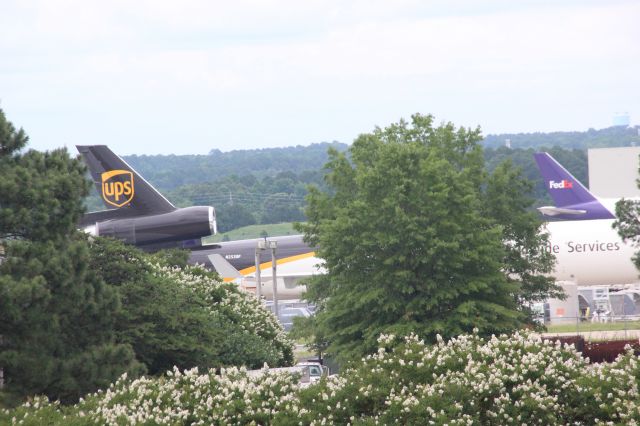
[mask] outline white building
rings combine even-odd
[[[621,147],[617,148],[588,149],[588,164],[589,186],[590,191],[595,195],[602,198],[640,197],[640,189],[638,189],[637,183],[640,153],[640,147]]]

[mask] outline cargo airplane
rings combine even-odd
[[[546,227],[550,234],[550,242],[547,249],[555,255],[557,261],[554,275],[557,281],[572,281],[581,286],[590,285],[613,285],[632,284],[640,282],[637,270],[631,259],[637,248],[630,244],[624,242],[612,226],[615,219],[615,204],[619,199],[598,199],[548,153],[535,153],[535,158],[547,190],[556,206],[546,206],[538,208],[542,214],[558,220],[547,222]]]
[[[256,275],[255,252],[260,239],[239,240],[203,245],[202,238],[217,233],[215,210],[210,206],[198,206],[177,208],[121,158],[104,145],[76,146],[88,167],[95,185],[107,209],[85,214],[80,223],[80,227],[92,235],[112,237],[149,251],[165,248],[182,248],[191,250],[190,263],[203,265],[218,272],[224,280],[229,281],[240,278],[249,278],[242,281],[251,290],[252,277]],[[298,284],[299,279],[317,273],[322,273],[322,268],[317,266],[321,261],[314,257],[314,250],[304,242],[301,235],[268,238],[277,243],[276,257],[277,273],[279,281],[279,295],[283,298],[299,298],[302,289]],[[262,260],[269,260],[260,264],[263,273],[263,293],[267,298],[272,294],[270,253],[263,251]]]
[[[198,245],[199,238],[217,233],[215,210],[210,206],[196,206],[184,208],[177,208],[163,196],[124,161],[105,146],[76,146],[88,167],[95,185],[108,210],[86,213],[81,220],[80,227],[90,234],[117,238],[146,250],[174,247],[187,248]]]

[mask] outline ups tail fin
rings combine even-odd
[[[561,219],[580,220],[603,219],[611,219],[616,218],[607,208],[603,206],[597,198],[547,152],[534,154],[536,162],[543,178],[546,189],[556,205],[538,208],[542,213],[551,216]]]
[[[82,154],[98,191],[105,205],[109,209],[125,210],[128,216],[167,213],[176,210],[175,206],[169,201],[121,158],[104,145],[90,145],[88,146],[77,146],[78,151]]]

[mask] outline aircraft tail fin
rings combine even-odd
[[[83,156],[98,191],[101,196],[106,207],[111,210],[117,210],[127,216],[167,213],[176,210],[175,206],[170,202],[121,158],[104,145],[90,145],[86,146],[76,146],[78,150]]]
[[[605,219],[614,219],[615,217],[599,200],[570,173],[549,154],[545,153],[534,153],[536,162],[540,171],[547,190],[556,205],[538,208],[543,214],[561,219],[580,220]]]

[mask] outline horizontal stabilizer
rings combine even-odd
[[[222,255],[218,254],[211,254],[207,256],[216,272],[226,281],[229,281],[237,278],[241,278],[242,274],[227,261]]]
[[[577,216],[586,214],[588,212],[585,210],[580,210],[574,209],[562,208],[551,206],[544,206],[537,209],[539,211],[544,215],[548,216],[569,215],[575,215]]]

